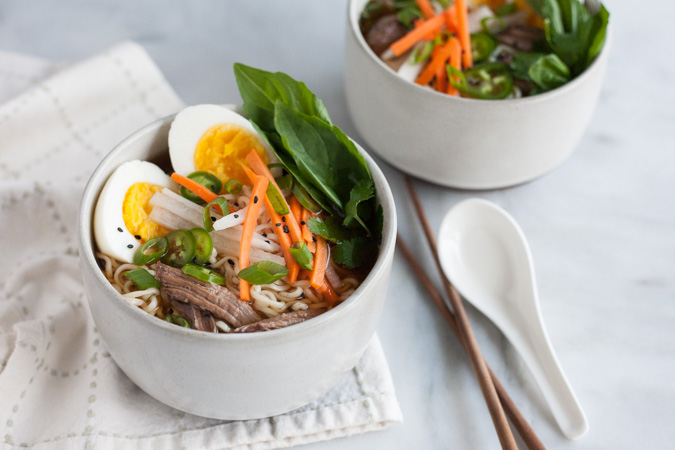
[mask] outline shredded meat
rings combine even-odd
[[[398,20],[397,14],[389,14],[379,18],[365,34],[366,41],[370,48],[378,55],[382,53],[394,42],[406,34],[407,30]]]
[[[544,31],[540,29],[523,25],[514,25],[501,32],[496,34],[495,37],[500,43],[510,46],[519,51],[531,52],[535,44],[545,38]]]
[[[316,309],[307,309],[286,313],[251,324],[239,327],[234,330],[235,333],[244,333],[264,331],[268,331],[286,327],[303,322],[319,315],[327,310],[318,308]]]
[[[215,317],[223,320],[235,328],[255,322],[262,319],[249,303],[241,300],[225,287],[202,281],[185,274],[179,269],[161,263],[157,263],[156,277],[162,285],[162,289],[170,301],[177,301],[190,304],[210,313]]]
[[[179,313],[182,317],[186,318],[192,328],[202,331],[213,332],[217,331],[214,318],[210,312],[201,309],[193,305],[170,299],[169,302],[172,308]]]

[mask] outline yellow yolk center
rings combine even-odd
[[[169,231],[165,228],[153,222],[149,219],[149,215],[152,211],[152,207],[149,203],[152,196],[164,187],[144,182],[137,182],[128,189],[125,195],[123,205],[123,217],[126,228],[132,235],[141,237],[141,243],[155,237],[165,236]]]
[[[194,161],[196,170],[208,171],[215,175],[224,183],[233,178],[245,184],[251,184],[240,166],[240,163],[245,163],[245,157],[251,150],[255,150],[267,165],[269,161],[268,154],[256,135],[248,130],[237,125],[231,124],[220,124],[212,127],[203,134],[198,143],[194,155]]]

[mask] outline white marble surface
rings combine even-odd
[[[649,7],[626,0],[606,0],[612,14],[613,42],[607,76],[597,110],[584,138],[573,156],[554,172],[528,184],[509,189],[484,192],[455,191],[418,182],[419,193],[435,227],[447,209],[464,198],[476,196],[493,200],[514,214],[530,240],[537,271],[544,317],[560,360],[589,418],[590,433],[575,442],[562,437],[522,362],[498,331],[475,310],[468,310],[485,357],[541,438],[549,448],[672,448],[675,433],[675,149],[669,133],[675,122],[675,62],[668,47],[675,41],[675,4],[664,0],[651,2]],[[238,101],[239,97],[230,65],[236,61],[288,73],[304,81],[324,100],[335,122],[358,139],[346,110],[341,66],[346,1],[297,0],[282,2],[251,0],[195,2],[110,0],[96,2],[3,0],[0,4],[0,48],[58,60],[82,59],[123,39],[134,39],[146,48],[186,103]],[[388,302],[378,330],[388,358],[404,415],[404,423],[382,431],[308,447],[325,449],[496,448],[498,443],[467,357],[411,276],[401,256],[396,258]],[[418,226],[410,221],[410,207],[399,172],[382,163],[398,201],[401,234],[415,247],[417,256],[429,259]]]

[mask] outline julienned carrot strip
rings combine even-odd
[[[239,262],[240,270],[248,267],[251,247],[253,236],[262,205],[262,201],[253,201],[249,203],[243,226],[239,255]],[[253,188],[251,198],[263,198],[265,194],[269,182],[266,177],[261,176],[257,176],[253,182]],[[250,286],[247,281],[240,279],[239,289],[241,300],[250,301]]]
[[[281,226],[274,226],[278,223],[282,223],[280,215],[276,213],[268,197],[265,195],[263,196],[267,211],[271,218],[274,230],[278,238],[286,264],[289,270],[289,281],[292,283],[296,282],[299,271],[299,266],[291,254],[290,249],[292,242],[289,234],[285,233]],[[253,183],[257,176],[251,169],[242,164],[241,166],[249,179]]]
[[[450,55],[450,45],[449,42],[440,47],[439,49],[415,81],[415,83],[422,85],[427,85],[437,73],[439,67],[445,67],[445,63]]]
[[[446,66],[444,63],[437,68],[436,77],[436,90],[439,92],[445,93],[447,89],[447,83],[448,85]]]
[[[317,238],[317,245],[314,260],[313,271],[310,280],[310,285],[316,289],[321,289],[324,284],[326,266],[328,262],[328,251],[326,243],[322,237],[318,236]]]
[[[426,34],[423,38],[424,41],[428,42],[434,40],[435,38],[441,30],[441,26],[440,24],[437,28],[430,32]],[[424,23],[424,20],[419,19],[414,22],[414,27],[417,28]]]
[[[246,156],[246,160],[249,164],[254,172],[258,175],[265,176],[278,190],[279,188],[271,172],[258,153],[254,149]],[[295,215],[291,211],[289,214],[282,216],[283,225],[287,226],[293,242],[298,242],[302,240],[300,228]],[[284,198],[285,205],[290,211],[290,207]]]
[[[305,208],[303,208],[301,219],[302,235],[305,241],[307,246],[311,253],[315,253],[316,249],[316,243],[313,238],[313,234],[309,228],[308,221],[312,216],[310,211]]]
[[[446,28],[451,32],[456,32],[458,27],[457,15],[457,11],[455,5],[453,5],[445,10],[444,12],[446,20]]]
[[[457,24],[458,34],[462,49],[462,57],[464,70],[473,66],[470,36],[468,22],[468,12],[466,0],[456,0],[455,5],[457,13]]]
[[[302,220],[302,206],[295,196],[294,195],[291,199],[290,206],[290,210],[294,216],[297,220]]]
[[[395,42],[389,47],[395,56],[400,56],[415,45],[420,40],[429,33],[441,27],[445,20],[444,14],[438,14],[426,20],[420,25],[409,32],[404,36]]]
[[[449,61],[450,65],[455,68],[459,70],[461,67],[461,46],[457,38],[452,37],[450,41],[451,45],[451,51]],[[458,92],[456,88],[451,84],[453,83],[448,82],[447,87],[447,94],[450,95],[457,96]]]
[[[332,307],[339,299],[337,295],[333,290],[327,280],[324,279],[324,283],[322,287],[318,289],[327,299]]]
[[[213,193],[212,191],[200,184],[188,178],[183,176],[176,173],[173,173],[170,178],[174,181],[192,192],[208,203],[212,201],[217,198],[217,194]]]
[[[418,5],[423,15],[428,19],[434,16],[435,12],[428,0],[415,0]]]

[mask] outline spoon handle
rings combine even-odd
[[[588,431],[588,423],[584,413],[570,385],[565,376],[548,337],[547,333],[541,320],[529,321],[530,325],[522,328],[522,333],[514,332],[515,336],[507,336],[519,353],[530,370],[564,435],[569,439],[575,439],[580,437]]]

